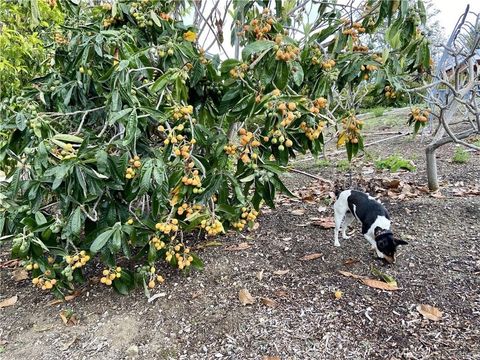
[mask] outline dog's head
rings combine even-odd
[[[398,245],[404,245],[409,244],[405,241],[400,239],[393,238],[393,233],[389,230],[382,230],[376,233],[375,240],[377,245],[377,249],[384,255],[384,259],[389,263],[395,263],[395,253]]]

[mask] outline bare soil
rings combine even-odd
[[[389,210],[393,221],[393,231],[410,244],[400,248],[397,264],[387,265],[373,255],[355,223],[351,239],[341,241],[341,248],[333,247],[333,230],[313,225],[318,220],[332,215],[331,199],[326,183],[298,174],[290,173],[284,179],[304,200],[280,198],[276,210],[266,210],[260,218],[260,226],[256,231],[219,238],[224,246],[208,247],[197,251],[205,263],[205,270],[184,276],[166,269],[166,284],[154,291],[161,296],[149,303],[140,289],[129,296],[122,296],[99,284],[87,284],[80,296],[67,303],[48,305],[54,299],[32,287],[28,281],[14,282],[10,269],[0,270],[0,301],[18,294],[17,304],[0,310],[0,359],[9,359],[241,359],[480,359],[480,268],[479,243],[480,197],[465,190],[480,187],[480,154],[472,153],[466,165],[451,162],[455,146],[447,146],[439,150],[439,171],[442,182],[441,195],[419,191],[426,183],[423,144],[420,138],[401,137],[367,148],[367,154],[354,162],[351,185],[345,170],[336,166],[345,155],[334,156],[328,165],[320,166],[311,161],[297,163],[303,170],[340,184],[372,190],[383,180],[398,179],[412,187],[412,194],[404,197],[389,191],[376,193]],[[372,266],[394,277],[400,289],[396,291],[385,291],[368,287],[356,279],[339,274],[338,269],[374,278],[371,271]],[[372,159],[396,153],[413,160],[417,167],[415,173],[379,171],[372,166]],[[444,314],[439,321],[426,320],[416,309],[419,304],[433,305]],[[256,301],[253,305],[242,306],[237,295],[242,288],[247,288]],[[78,319],[77,325],[65,326],[58,313],[70,309]],[[247,241],[252,247],[239,251],[228,251],[226,247]],[[0,264],[9,259],[5,245],[0,251]],[[301,257],[314,253],[322,254],[317,259],[304,261]],[[367,143],[383,136],[367,136]],[[334,295],[337,289],[343,293],[338,300]]]

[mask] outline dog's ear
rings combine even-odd
[[[400,239],[394,239],[395,246],[396,245],[406,245],[409,243],[405,241]]]

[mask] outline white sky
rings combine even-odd
[[[432,2],[434,5],[440,12],[437,17],[443,27],[444,27],[445,31],[446,39],[450,35],[457,21],[460,16],[465,10],[468,4],[470,4],[470,10],[476,13],[480,12],[480,0],[433,0]]]

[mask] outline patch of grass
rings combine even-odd
[[[383,115],[386,109],[383,107],[375,107],[377,108],[373,108],[371,111],[375,117],[379,117]]]
[[[384,159],[380,159],[374,162],[375,167],[379,169],[387,169],[392,172],[396,172],[400,169],[405,169],[409,171],[415,171],[416,167],[411,160],[402,157],[398,155],[392,155]]]
[[[480,139],[476,140],[474,143],[473,141],[473,145],[478,146],[476,147],[480,147]]]
[[[327,159],[316,159],[315,164],[316,166],[321,167],[329,167],[331,165],[331,161]]]
[[[337,162],[336,167],[343,171],[350,169],[350,162],[346,159],[342,159]]]
[[[470,158],[470,154],[462,147],[457,147],[452,158],[452,162],[459,164],[463,164],[467,162]]]

